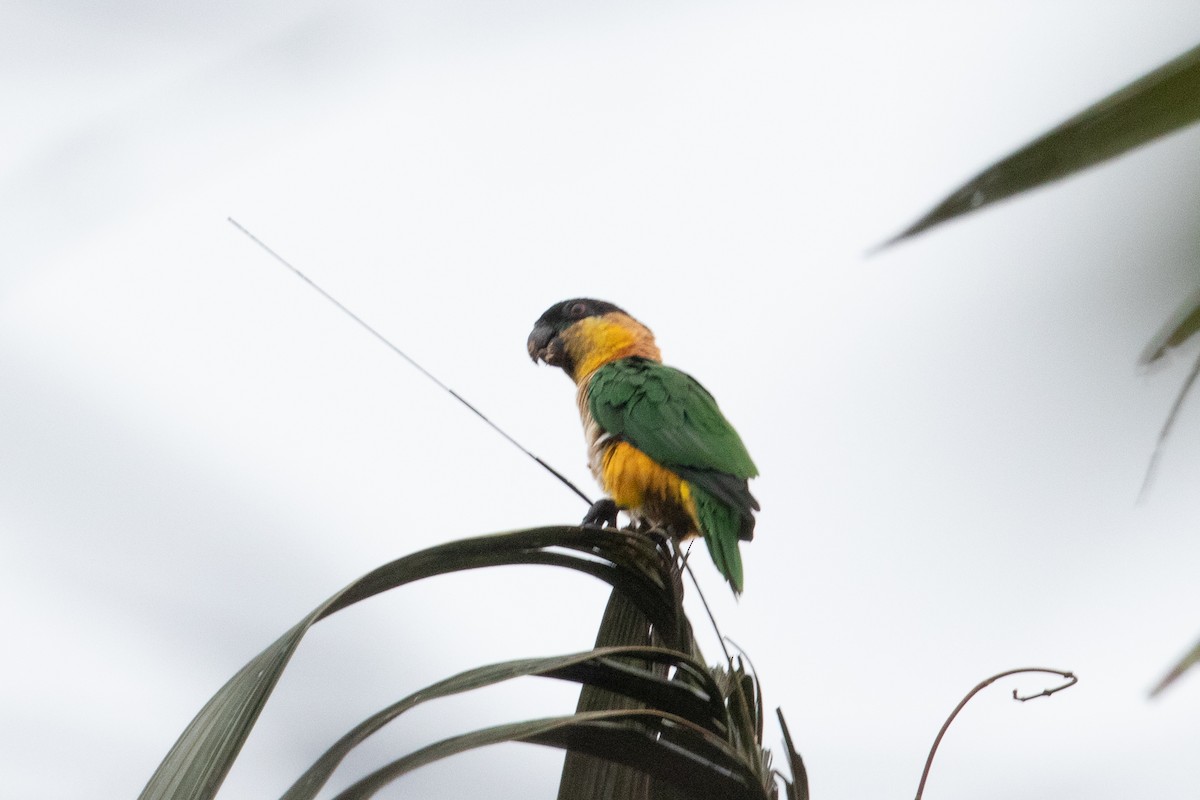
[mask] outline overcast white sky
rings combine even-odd
[[[340,586],[387,560],[455,537],[578,519],[585,509],[575,497],[267,257],[225,221],[234,216],[590,493],[570,381],[528,361],[523,343],[533,321],[552,301],[587,294],[619,303],[655,329],[668,361],[700,377],[738,427],[761,469],[758,537],[744,549],[748,590],[736,605],[705,558],[695,562],[726,632],[752,655],[770,706],[783,706],[821,800],[911,797],[936,728],[965,691],[991,673],[1028,664],[1077,670],[1077,688],[1019,707],[1006,692],[1043,688],[1035,677],[1001,685],[966,709],[944,742],[926,798],[1194,798],[1200,790],[1200,676],[1149,702],[1145,692],[1200,632],[1196,482],[1200,479],[1200,406],[1186,408],[1149,498],[1136,504],[1143,468],[1196,345],[1146,375],[1134,366],[1142,346],[1199,282],[1200,131],[1188,131],[1098,170],[868,259],[863,255],[985,164],[1200,39],[1200,4],[1174,3],[397,2],[7,3],[0,22],[0,591],[6,640],[0,707],[0,795],[25,798],[134,797],[195,711],[242,664]],[[377,598],[316,627],[278,688],[221,796],[276,796],[343,730],[394,699],[467,665],[588,648],[607,592],[594,580],[533,568],[444,578]],[[472,727],[572,709],[575,689],[530,681],[417,712],[345,765],[336,788],[395,753]],[[429,767],[392,786],[386,797],[553,797],[560,753],[512,744]]]

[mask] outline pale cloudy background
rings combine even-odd
[[[745,551],[747,594],[735,605],[705,558],[696,563],[726,631],[754,657],[770,705],[784,708],[821,800],[911,797],[936,728],[967,688],[993,672],[1030,664],[1077,670],[1081,684],[1063,695],[1018,706],[1005,693],[1043,688],[1037,677],[1002,684],[967,708],[945,741],[926,798],[1195,798],[1200,791],[1200,677],[1191,676],[1153,703],[1145,692],[1199,632],[1200,409],[1187,407],[1147,501],[1135,501],[1153,441],[1196,346],[1146,375],[1133,365],[1148,337],[1199,283],[1200,131],[1191,130],[1081,177],[868,259],[863,254],[984,164],[1200,40],[1200,6],[1193,2],[912,3],[644,2],[35,3],[14,1],[0,14],[0,597],[6,641],[0,707],[0,796],[18,798],[133,797],[200,705],[242,664],[332,592],[384,561],[450,538],[580,518],[579,500],[268,258],[225,221],[234,216],[591,493],[568,380],[527,361],[524,338],[549,303],[582,293],[618,302],[655,328],[668,360],[700,376],[741,430],[761,469],[759,537]],[[449,577],[390,593],[316,627],[278,688],[221,796],[276,796],[344,729],[395,698],[471,664],[589,647],[606,592],[590,579],[533,568]],[[569,711],[575,688],[530,681],[417,711],[347,764],[335,787],[400,751],[486,723]],[[441,763],[396,783],[387,797],[553,797],[560,753],[512,744]]]

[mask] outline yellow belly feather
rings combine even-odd
[[[603,455],[601,477],[605,491],[618,505],[680,537],[698,535],[695,508],[690,486],[676,474],[653,461],[644,453],[626,442],[617,442],[608,446]]]

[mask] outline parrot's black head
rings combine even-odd
[[[557,303],[546,310],[536,322],[527,340],[527,347],[530,357],[535,363],[540,360],[551,366],[561,367],[570,375],[573,371],[572,353],[568,352],[567,340],[561,335],[581,320],[616,313],[627,316],[624,311],[615,305],[604,301],[585,298],[576,298]]]

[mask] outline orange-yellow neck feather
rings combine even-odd
[[[651,331],[647,327],[623,312],[612,312],[600,316],[588,317],[577,322],[565,331],[562,336],[573,365],[571,376],[578,385],[586,382],[593,372],[605,364],[622,358],[639,357],[661,362],[661,355]]]

